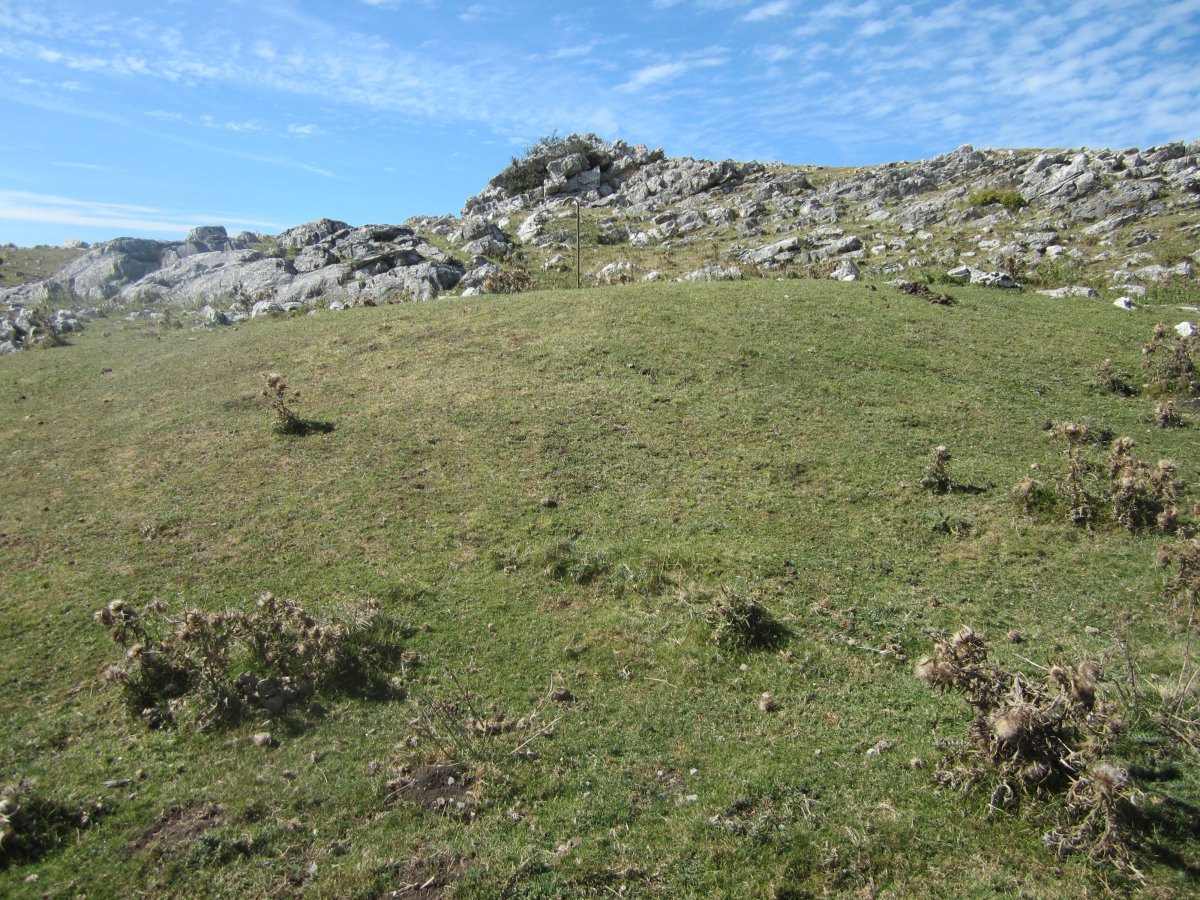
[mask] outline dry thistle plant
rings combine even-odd
[[[1179,479],[1177,466],[1171,460],[1160,460],[1155,468],[1131,456],[1135,442],[1130,437],[1121,437],[1112,444],[1108,465],[1109,483],[1109,501],[1113,522],[1131,531],[1154,526],[1165,532],[1173,531],[1178,523],[1180,493],[1183,486]]]
[[[932,450],[926,470],[920,482],[922,487],[936,494],[943,494],[950,490],[952,483],[946,469],[947,464],[951,458],[950,450],[944,445],[939,445]]]
[[[161,727],[184,715],[203,728],[255,711],[272,716],[322,691],[349,688],[378,692],[383,670],[392,657],[391,635],[378,614],[378,606],[371,600],[349,611],[345,618],[322,622],[310,615],[299,603],[265,593],[259,597],[254,613],[235,611],[208,613],[193,609],[174,617],[168,615],[165,604],[155,600],[140,611],[122,601],[114,601],[93,616],[126,651],[124,664],[108,668],[103,679],[120,684],[128,710],[152,727]]]
[[[1053,492],[1049,490],[1043,482],[1031,476],[1025,476],[1019,480],[1012,490],[1013,495],[1026,515],[1032,516],[1038,511],[1052,506],[1054,502]]]
[[[1130,376],[1128,372],[1119,371],[1111,359],[1105,359],[1096,366],[1097,379],[1100,387],[1105,390],[1123,396],[1131,396],[1137,392],[1129,381]]]
[[[1105,759],[1122,725],[1114,704],[1100,699],[1101,664],[1086,660],[1074,666],[1052,666],[1042,680],[1011,672],[988,659],[988,643],[966,625],[947,640],[935,643],[935,656],[922,658],[915,667],[917,677],[936,689],[961,694],[976,711],[965,739],[938,742],[945,753],[934,774],[935,785],[968,793],[981,784],[988,792],[988,818],[1002,809],[1065,794],[1067,803],[1059,808],[1051,804],[1035,810],[1051,818],[1053,825],[1043,840],[1058,853],[1085,852],[1094,858],[1108,858],[1124,869],[1129,866],[1134,805],[1140,795],[1130,784],[1127,772]]]
[[[1160,428],[1178,427],[1182,424],[1182,420],[1176,408],[1174,401],[1169,400],[1156,403],[1154,417],[1156,425]]]
[[[301,434],[304,430],[304,423],[292,408],[292,404],[300,395],[292,390],[289,398],[290,388],[279,373],[272,372],[263,374],[266,384],[261,395],[267,402],[275,417],[274,430],[281,434]]]
[[[1200,723],[1195,696],[1197,680],[1200,674],[1193,660],[1193,644],[1197,636],[1198,614],[1200,603],[1200,538],[1176,544],[1162,544],[1155,555],[1155,564],[1164,569],[1175,566],[1176,570],[1166,578],[1163,590],[1164,598],[1186,617],[1184,657],[1175,688],[1165,698],[1163,713],[1168,728],[1195,749],[1200,749]],[[1190,703],[1191,713],[1185,713]]]
[[[1200,339],[1195,335],[1184,337],[1175,335],[1161,322],[1155,328],[1150,341],[1142,347],[1144,370],[1147,378],[1146,389],[1151,396],[1172,396],[1191,397],[1200,396],[1200,370],[1197,365],[1200,360]]]
[[[1058,492],[1068,502],[1068,518],[1072,525],[1092,527],[1097,519],[1096,503],[1088,489],[1095,480],[1094,469],[1084,457],[1084,448],[1093,440],[1090,426],[1067,422],[1059,425],[1056,430],[1058,434],[1066,443],[1065,455],[1067,462],[1067,471],[1058,479]]]
[[[501,270],[490,275],[484,282],[483,287],[485,292],[491,294],[515,294],[531,290],[534,282],[528,272],[522,269],[509,268]]]

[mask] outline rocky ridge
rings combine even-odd
[[[353,226],[322,218],[271,237],[246,231],[231,238],[220,226],[197,227],[181,243],[122,238],[99,244],[45,281],[0,290],[0,352],[18,348],[46,330],[71,331],[98,315],[165,316],[211,328],[264,314],[425,299],[452,290],[467,295],[484,293],[500,268],[522,268],[546,286],[569,268],[577,203],[587,227],[588,280],[599,285],[654,279],[707,280],[786,274],[853,280],[911,272],[997,287],[1071,288],[1060,297],[1110,290],[1129,302],[1165,283],[1191,291],[1200,259],[1200,141],[1126,150],[978,150],[967,145],[933,159],[848,169],[666,157],[660,149],[576,136],[543,143],[466,201],[460,216],[415,217],[400,225]]]

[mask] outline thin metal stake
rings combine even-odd
[[[581,243],[580,232],[581,215],[579,198],[575,197],[571,198],[575,205],[576,209],[576,263],[577,289],[581,289],[581,278],[580,247]]]

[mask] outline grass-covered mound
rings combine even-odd
[[[1018,895],[1061,896],[1144,885],[1165,895],[1197,888],[1195,694],[1168,705],[1186,659],[1187,589],[1162,592],[1182,564],[1155,554],[1161,542],[1184,548],[1200,477],[1195,410],[1180,398],[1176,427],[1157,427],[1154,398],[1106,389],[1096,367],[1106,359],[1136,383],[1155,315],[1020,294],[954,288],[953,306],[863,284],[767,282],[673,285],[442,301],[265,321],[219,332],[84,333],[69,346],[0,359],[0,527],[5,715],[0,723],[0,776],[18,802],[88,812],[88,825],[20,845],[44,851],[0,857],[0,892],[59,895],[572,896]],[[1151,481],[1158,459],[1172,459],[1174,521],[1120,519],[1127,471]],[[262,397],[264,373],[286,377],[293,414],[330,426],[288,434]],[[370,685],[347,681],[347,646],[369,654]],[[1109,443],[1134,438],[1114,470]],[[1093,514],[1072,525],[1081,491]]]

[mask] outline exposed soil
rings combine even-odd
[[[928,286],[914,282],[902,281],[896,286],[900,291],[907,294],[923,297],[932,303],[940,305],[953,305],[955,302],[950,295],[942,293],[936,293],[930,290]]]
[[[172,806],[160,813],[140,836],[126,847],[131,855],[152,850],[167,850],[189,841],[225,824],[223,807],[212,803],[196,803],[189,806]]]
[[[396,866],[397,870],[392,888],[379,895],[390,900],[439,900],[450,895],[452,887],[461,875],[464,867],[463,860],[450,856],[436,854],[431,856],[417,855]]]
[[[398,787],[398,793],[404,800],[431,811],[452,814],[466,814],[468,807],[473,806],[475,798],[468,791],[468,770],[463,764],[443,764],[422,767],[400,781]]]

